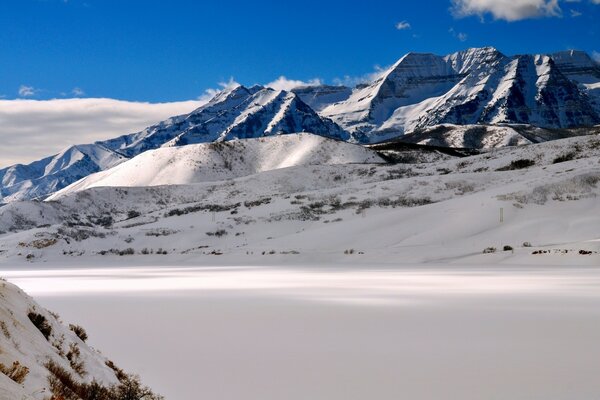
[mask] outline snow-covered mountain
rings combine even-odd
[[[87,334],[82,327],[72,324],[67,327],[62,323],[57,315],[48,311],[12,283],[0,280],[0,371],[0,399],[10,400],[15,399],[25,400],[44,399],[81,398],[81,393],[91,394],[92,392],[105,394],[105,399],[113,399],[120,398],[117,393],[120,385],[127,386],[134,378],[127,375],[104,356],[86,344]],[[158,399],[158,396],[148,395],[147,400]],[[91,390],[92,381],[98,384]]]
[[[309,132],[323,136],[343,140],[350,140],[350,135],[330,120],[321,117],[307,105],[295,93],[256,86],[249,88],[240,86],[224,90],[215,96],[209,103],[186,115],[174,117],[139,132],[88,145],[73,146],[57,155],[26,165],[16,165],[0,170],[0,201],[7,202],[25,199],[43,198],[94,172],[105,170],[146,151],[158,148],[245,138],[261,137],[302,132]]]
[[[380,75],[374,82],[356,89],[347,100],[333,104],[323,109],[322,115],[330,118],[352,133],[362,142],[373,143],[441,124],[465,125],[470,124],[528,124],[545,128],[573,128],[600,124],[600,104],[596,99],[596,91],[600,82],[600,66],[582,52],[564,52],[547,55],[524,55],[508,57],[492,47],[468,50],[445,56],[409,53]]]
[[[377,164],[386,163],[377,153],[362,146],[334,140],[310,134],[297,134],[246,140],[189,145],[178,147],[162,148],[146,152],[111,169],[93,174],[77,182],[50,196],[49,200],[54,200],[72,192],[84,190],[93,187],[104,187],[108,186],[123,187],[170,185],[181,185],[230,179],[283,168],[314,165],[365,164]]]
[[[109,149],[98,142],[97,144],[71,146],[55,156],[51,156],[27,165],[18,164],[0,170],[0,201],[8,202],[23,199],[45,198],[48,194],[56,191],[92,173],[110,168],[117,165],[128,158]]]
[[[167,147],[305,132],[340,140],[368,144],[403,138],[425,144],[460,144],[482,148],[521,144],[565,136],[551,134],[534,137],[524,136],[513,125],[545,129],[578,129],[600,125],[600,65],[584,53],[573,51],[544,55],[522,55],[509,57],[490,47],[461,51],[447,56],[409,53],[370,82],[351,89],[343,86],[309,86],[296,88],[291,91],[280,91],[260,86],[226,88],[205,105],[186,115],[173,117],[139,132],[88,145],[72,146],[59,154],[27,165],[15,165],[0,170],[0,203],[26,199],[44,198],[88,175],[111,168],[146,151]],[[484,141],[463,136],[478,126],[487,126]],[[427,136],[432,132],[447,131],[449,126],[453,132],[444,139]]]

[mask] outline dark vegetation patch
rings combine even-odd
[[[48,340],[52,332],[52,327],[48,322],[45,316],[34,311],[30,310],[28,313],[28,317],[35,327],[41,332],[44,337]]]
[[[519,159],[513,161],[508,165],[497,169],[496,171],[505,171],[518,170],[525,169],[531,167],[535,165],[535,161],[530,159]]]

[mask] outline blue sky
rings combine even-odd
[[[600,53],[600,0],[466,0],[398,1],[306,0],[299,2],[276,1],[94,0],[1,0],[0,5],[0,95],[5,99],[22,98],[45,99],[67,97],[102,97],[138,101],[165,102],[199,98],[207,89],[233,78],[242,84],[269,83],[283,74],[286,78],[307,81],[317,78],[329,84],[345,77],[360,77],[380,66],[390,65],[408,51],[430,52],[444,54],[466,48],[491,45],[508,54],[546,52],[573,48]]]

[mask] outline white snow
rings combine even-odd
[[[146,152],[112,169],[88,176],[51,196],[50,200],[58,199],[66,194],[94,187],[111,186],[139,186],[178,185],[214,181],[239,177],[277,169],[297,166],[376,163],[383,163],[382,159],[374,152],[357,145],[337,141],[309,134],[297,134],[256,139],[231,141],[223,143],[191,145],[180,147],[169,147]]]

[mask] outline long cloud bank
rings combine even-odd
[[[138,131],[172,116],[189,113],[206,101],[189,101],[165,103],[152,103],[132,102],[109,99],[85,98],[87,99],[61,99],[40,101],[36,100],[0,100],[0,168],[19,163],[27,163],[58,152],[70,145],[88,143]]]

